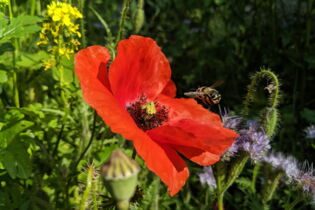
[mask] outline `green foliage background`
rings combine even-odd
[[[210,85],[218,80],[225,80],[224,84],[218,88],[223,97],[221,106],[240,113],[250,76],[262,67],[268,67],[280,77],[282,99],[279,107],[281,119],[277,134],[272,142],[272,149],[296,156],[300,161],[315,160],[315,141],[305,138],[304,128],[311,124],[315,124],[315,18],[314,0],[308,0],[162,0],[144,0],[145,19],[143,27],[138,34],[155,39],[171,63],[173,77],[178,89],[178,96],[183,96],[183,92],[205,85]],[[132,147],[119,136],[112,133],[83,101],[78,83],[73,71],[73,59],[63,59],[62,63],[65,68],[66,92],[70,105],[70,114],[63,107],[57,75],[51,70],[45,71],[41,62],[49,57],[47,50],[35,44],[39,39],[38,32],[46,6],[51,1],[39,0],[13,0],[14,20],[8,26],[8,18],[0,16],[0,209],[71,209],[79,205],[85,178],[84,167],[92,161],[97,168],[106,160],[113,149],[125,146],[127,154],[131,155]],[[179,209],[210,209],[213,201],[212,192],[205,186],[200,185],[197,174],[202,168],[191,163],[191,176],[183,191],[171,199],[165,192],[165,186],[159,182],[152,173],[144,169],[140,176],[140,185],[133,202],[133,209]],[[121,10],[123,1],[99,0],[73,0],[68,2],[80,9],[84,16],[85,40],[82,40],[82,47],[96,44],[108,46],[118,31]],[[226,209],[261,209],[262,205],[249,189],[249,178],[254,168],[249,162],[242,176],[227,194],[225,200]],[[297,190],[282,184],[271,205],[271,209],[283,208],[293,200]],[[255,117],[265,103],[266,85],[263,81],[250,114]],[[127,37],[133,33],[133,20],[137,7],[137,1],[132,0],[123,35]],[[101,207],[110,209],[111,203],[108,193],[103,189],[100,182],[99,187],[103,193],[98,198]],[[296,206],[301,209],[310,208],[305,201]],[[17,90],[20,107],[15,106]],[[104,26],[104,20],[111,30],[110,35]],[[15,49],[17,53],[12,63],[12,53]],[[3,12],[8,15],[6,10],[2,8]]]

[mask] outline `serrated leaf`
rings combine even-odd
[[[19,61],[17,61],[16,65],[19,67],[27,68],[32,69],[39,69],[42,65],[42,61],[50,58],[50,56],[47,52],[43,51],[40,51],[36,53],[25,53],[27,52],[22,53]]]
[[[12,178],[20,178],[24,179],[28,178],[31,174],[31,164],[29,155],[27,152],[27,148],[23,142],[21,142],[17,139],[16,139],[10,143],[6,149],[2,150],[1,154],[0,155],[0,160],[11,177]]]
[[[0,148],[3,148],[7,146],[14,138],[17,135],[24,130],[28,128],[34,124],[34,123],[29,121],[23,120],[22,120],[12,124],[14,125],[6,126],[0,132]]]
[[[41,18],[34,16],[30,16],[20,15],[19,17],[13,18],[9,24],[6,24],[9,22],[4,18],[6,17],[0,17],[0,43],[3,43],[8,41],[13,38],[19,38],[24,36],[30,33],[33,33],[38,31],[42,28],[40,26],[36,25],[41,19]]]

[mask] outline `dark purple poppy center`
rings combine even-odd
[[[138,127],[145,131],[161,126],[164,122],[168,121],[168,110],[164,105],[160,105],[158,102],[148,101],[146,96],[142,95],[137,101],[133,102],[128,106],[127,105],[127,110],[136,123]]]

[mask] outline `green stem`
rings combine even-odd
[[[30,15],[33,16],[35,15],[36,7],[36,0],[31,0],[31,8]]]
[[[85,7],[85,0],[80,0],[79,2],[80,6],[80,9],[83,16],[84,17],[80,19],[81,31],[81,44],[82,48],[85,48],[86,46],[86,42],[85,27],[85,20],[86,16]]]
[[[123,5],[119,27],[119,29],[115,45],[115,49],[116,48],[119,42],[122,38],[124,27],[125,21],[131,0],[124,0]]]
[[[93,182],[93,177],[94,169],[91,165],[88,169],[88,172],[86,182],[86,187],[84,192],[80,203],[80,208],[78,209],[82,210],[85,210],[88,205],[88,200],[89,194],[91,190]]]
[[[256,193],[256,182],[257,178],[261,165],[260,163],[256,163],[254,167],[253,172],[251,184],[251,189],[252,193]]]
[[[155,177],[156,181],[155,186],[155,191],[153,203],[154,204],[153,209],[155,210],[159,210],[159,203],[160,195],[159,197],[160,185],[160,178],[156,176]]]
[[[249,158],[249,155],[245,153],[241,153],[237,158],[232,161],[230,166],[229,168],[229,172],[227,177],[226,182],[222,190],[223,190],[224,193],[234,182],[239,176],[243,170],[244,167]]]
[[[96,16],[103,26],[107,35],[110,41],[111,39],[112,41],[112,34],[110,29],[107,23],[106,22],[96,10],[91,6],[89,7],[94,14]]]
[[[63,123],[60,129],[57,140],[55,147],[52,154],[54,155],[52,156],[55,156],[57,151],[58,151],[58,149],[62,136],[62,134],[64,130],[65,124]]]
[[[287,210],[293,210],[296,205],[301,201],[304,199],[300,196],[296,196],[295,200],[291,203],[285,206],[284,209]]]
[[[65,109],[65,113],[62,120],[62,125],[59,133],[58,136],[56,144],[52,154],[54,155],[52,156],[55,156],[58,150],[59,145],[62,138],[62,134],[64,130],[65,124],[70,111],[69,107],[66,107]]]
[[[283,174],[282,172],[278,172],[273,178],[274,179],[270,181],[265,184],[263,191],[263,203],[266,204],[272,199],[273,195],[277,188],[281,177],[283,176]]]
[[[12,65],[13,63],[12,76],[13,86],[14,102],[15,106],[19,108],[20,106],[19,94],[18,87],[17,77],[16,70],[16,59],[18,51],[18,43],[16,39],[13,39],[14,47],[15,48],[12,53]],[[11,22],[13,18],[13,14],[11,0],[8,1],[8,4],[9,16]]]
[[[225,192],[224,188],[226,175],[226,167],[223,162],[219,161],[221,162],[216,163],[214,167],[216,180],[217,188],[217,196],[218,208],[219,210],[223,210],[224,209],[223,206],[224,192]]]
[[[9,0],[8,3],[9,15],[11,21],[13,17],[12,7],[11,0]]]
[[[75,163],[73,167],[73,169],[75,169],[84,156],[86,152],[87,152],[93,141],[96,128],[96,111],[94,111],[93,122],[93,126],[92,131],[89,142],[88,143],[88,144],[83,151],[76,162]]]
[[[218,205],[218,210],[224,210],[223,202],[224,194],[225,193],[222,193],[218,194],[218,201],[217,199]]]
[[[63,43],[63,38],[61,34],[60,34],[58,38],[58,51],[55,56],[56,60],[56,66],[58,71],[59,69],[59,77],[60,93],[63,105],[65,105],[65,107],[68,107],[68,104],[66,96],[64,89],[65,88],[64,73],[64,68],[61,63],[61,56],[59,54],[59,49],[61,49],[61,43]]]
[[[14,69],[12,78],[14,86],[14,103],[17,108],[21,107],[20,106],[19,95],[18,86],[17,79],[17,75]],[[15,54],[13,51],[13,65],[15,70],[15,55]]]

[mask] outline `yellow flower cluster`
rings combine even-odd
[[[58,2],[54,1],[47,7],[48,9],[47,13],[49,17],[51,17],[54,22],[58,22],[70,28],[75,26],[73,22],[71,21],[80,18],[82,18],[82,15],[77,8],[73,7],[70,5],[66,3]]]
[[[54,1],[49,5],[47,7],[47,16],[46,14],[47,21],[44,22],[40,33],[40,41],[36,43],[39,45],[51,45],[50,50],[53,54],[55,56],[63,55],[70,59],[70,54],[72,54],[77,50],[80,43],[78,39],[81,37],[81,33],[79,31],[79,24],[74,23],[76,20],[83,17],[77,8],[65,3]]]
[[[7,6],[9,4],[9,0],[0,0],[0,8],[3,7]]]

